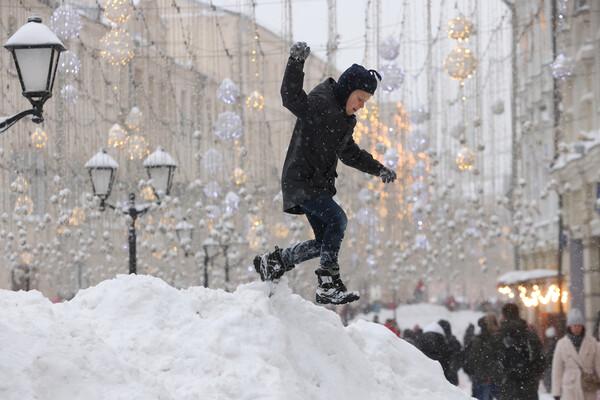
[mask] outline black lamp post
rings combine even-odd
[[[102,149],[84,165],[89,171],[94,195],[100,199],[100,210],[104,211],[106,206],[114,210],[116,207],[106,202],[110,194],[119,164]],[[170,192],[173,176],[177,164],[169,154],[159,147],[155,152],[148,156],[144,163],[151,181],[153,189],[157,197],[157,203],[160,203],[160,196],[167,196]],[[118,209],[123,213],[131,218],[128,230],[129,264],[129,274],[137,274],[136,233],[135,223],[138,217],[146,213],[151,205],[136,205],[135,193],[129,193],[127,206]]]
[[[43,105],[51,97],[59,59],[60,53],[66,50],[63,44],[58,38],[42,21],[40,17],[30,17],[27,22],[8,39],[4,47],[11,52],[18,73],[23,95],[31,102],[33,108],[6,118],[0,118],[0,133],[5,131],[25,116],[32,115],[32,122],[37,123],[43,122]]]

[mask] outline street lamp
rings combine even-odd
[[[110,194],[119,164],[102,149],[88,161],[85,165],[89,172],[94,196],[100,199],[100,210],[104,211],[106,206],[114,210],[118,208],[106,202]],[[167,196],[170,192],[173,176],[177,165],[171,156],[160,147],[148,157],[143,163],[148,171],[158,203],[160,203],[160,196]],[[130,193],[128,199],[128,205],[118,209],[125,215],[130,216],[130,224],[128,230],[129,262],[129,274],[137,274],[136,233],[135,222],[138,217],[146,213],[151,205],[137,205],[135,199],[135,193]]]
[[[32,122],[37,123],[43,122],[43,105],[51,97],[59,59],[60,53],[66,50],[63,44],[58,38],[42,21],[40,17],[30,17],[27,23],[20,28],[7,40],[4,47],[11,52],[18,74],[23,94],[30,102],[34,108],[19,113],[13,116],[0,119],[0,133],[5,131],[25,116],[32,115]]]

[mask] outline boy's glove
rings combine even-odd
[[[291,46],[290,51],[290,58],[294,59],[296,61],[300,62],[304,62],[308,57],[310,53],[310,47],[304,42],[296,42]]]
[[[385,184],[386,183],[392,182],[396,180],[396,174],[393,170],[386,168],[388,167],[383,167],[379,173],[379,176]]]

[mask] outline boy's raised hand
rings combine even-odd
[[[392,170],[385,167],[383,167],[379,173],[379,177],[381,178],[384,183],[388,183],[393,182],[396,180],[396,173]]]
[[[291,46],[290,51],[290,57],[295,60],[301,62],[305,61],[308,57],[310,54],[310,47],[304,42],[296,42]]]

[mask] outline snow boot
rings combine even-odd
[[[331,272],[321,268],[314,271],[318,278],[319,285],[316,291],[316,302],[319,304],[332,304],[337,305],[349,303],[358,300],[360,297],[359,293],[355,291],[349,292],[342,281],[339,274],[332,275]]]
[[[285,264],[282,257],[282,251],[279,247],[275,246],[275,250],[273,252],[269,252],[256,256],[253,261],[256,272],[260,275],[262,281],[272,281],[279,280],[285,272],[292,270],[296,266],[292,264],[290,265]]]

